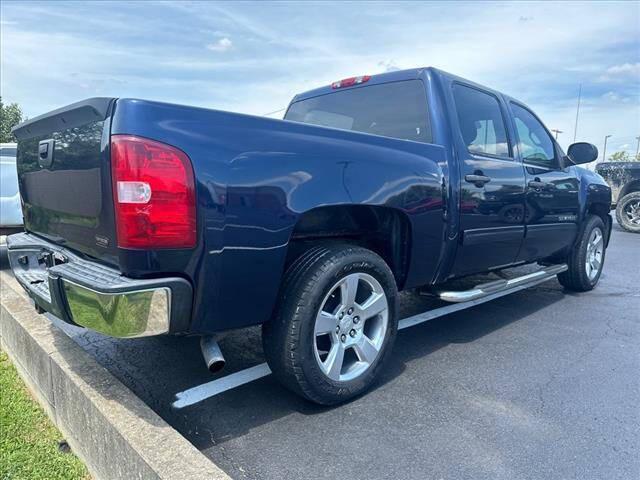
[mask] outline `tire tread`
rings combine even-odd
[[[326,275],[346,258],[354,256],[368,257],[385,267],[389,276],[393,279],[392,273],[381,258],[369,250],[349,244],[329,244],[310,248],[294,261],[285,273],[280,292],[279,301],[271,320],[263,325],[263,344],[268,363],[274,374],[283,385],[298,394],[316,403],[328,405],[337,403],[347,398],[350,394],[345,391],[345,398],[337,400],[329,395],[324,395],[311,385],[302,367],[302,353],[299,349],[301,325],[305,318],[298,313],[307,305],[319,283],[320,278]],[[374,376],[385,361],[382,357],[374,367]],[[390,300],[390,309],[395,308],[395,289],[394,296]],[[383,355],[386,357],[391,349],[387,348]],[[389,314],[395,319],[395,311]],[[395,325],[391,334],[395,335]]]
[[[584,292],[592,290],[597,283],[599,276],[597,277],[595,282],[591,282],[586,275],[584,268],[584,263],[588,241],[591,232],[595,227],[599,227],[605,236],[606,230],[604,223],[601,218],[595,215],[591,215],[586,220],[580,232],[579,240],[574,245],[568,255],[567,260],[568,270],[557,275],[558,281],[567,289],[578,292]],[[604,265],[606,249],[603,253],[602,262]]]
[[[623,197],[618,200],[617,206],[615,210],[616,219],[618,224],[626,231],[632,233],[640,233],[640,226],[636,226],[630,225],[626,218],[623,215],[623,211],[625,203],[630,200],[636,199],[640,200],[640,191],[636,191],[627,194]]]

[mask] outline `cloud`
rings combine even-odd
[[[227,37],[219,38],[215,43],[207,44],[206,47],[209,50],[217,52],[225,52],[231,49],[233,46],[231,39]]]
[[[297,93],[328,84],[339,78],[431,65],[505,92],[529,104],[550,128],[562,130],[558,140],[566,147],[573,140],[578,84],[583,86],[577,139],[601,145],[604,134],[614,134],[615,144],[631,143],[640,130],[640,92],[638,88],[639,11],[623,3],[533,2],[450,3],[445,7],[434,2],[391,3],[339,2],[331,3],[301,2],[297,3],[131,2],[88,2],[31,2],[3,2],[3,21],[12,21],[0,28],[0,65],[2,72],[2,97],[19,102],[30,117],[92,95],[143,98],[256,114],[280,110]],[[47,60],[48,69],[37,68],[32,51]],[[132,18],[146,18],[135,30],[130,28]],[[48,30],[43,33],[39,19],[48,18]],[[353,25],[358,25],[362,35],[353,35]]]
[[[625,96],[613,91],[609,91],[602,95],[603,100],[604,99],[613,102],[617,102],[628,103],[632,101],[632,98],[628,96]]]
[[[607,73],[612,74],[634,75],[640,78],[640,63],[633,63],[635,64],[628,63],[624,63],[624,64],[612,66],[607,69]]]
[[[393,60],[390,60],[386,61],[379,61],[377,65],[381,68],[382,68],[383,72],[389,72],[401,70],[402,69],[398,66],[396,64]]]
[[[606,82],[621,82],[629,80],[635,80],[636,84],[637,84],[640,77],[640,63],[622,63],[624,64],[614,65],[606,69],[605,73],[599,77],[599,81]]]

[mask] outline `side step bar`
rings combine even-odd
[[[569,267],[565,264],[549,266],[532,273],[506,280],[498,280],[478,285],[469,290],[457,291],[438,291],[434,292],[437,297],[444,301],[455,303],[467,302],[479,299],[490,295],[517,287],[524,287],[538,283],[544,279],[549,279],[562,272],[566,271]]]

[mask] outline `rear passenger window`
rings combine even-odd
[[[550,136],[544,127],[535,117],[532,113],[517,104],[511,103],[518,139],[518,146],[524,162],[551,169],[555,168],[557,164],[554,146]]]
[[[476,89],[458,84],[454,84],[453,92],[459,124],[464,142],[469,152],[473,153],[504,157],[510,156],[505,125],[500,106],[498,101],[494,96]]]

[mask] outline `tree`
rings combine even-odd
[[[625,162],[632,161],[631,157],[627,151],[620,151],[613,153],[610,157],[610,161],[619,162]]]
[[[16,142],[16,140],[11,131],[11,129],[23,120],[23,114],[21,108],[17,103],[13,103],[6,105],[2,103],[2,99],[0,96],[0,143]]]

